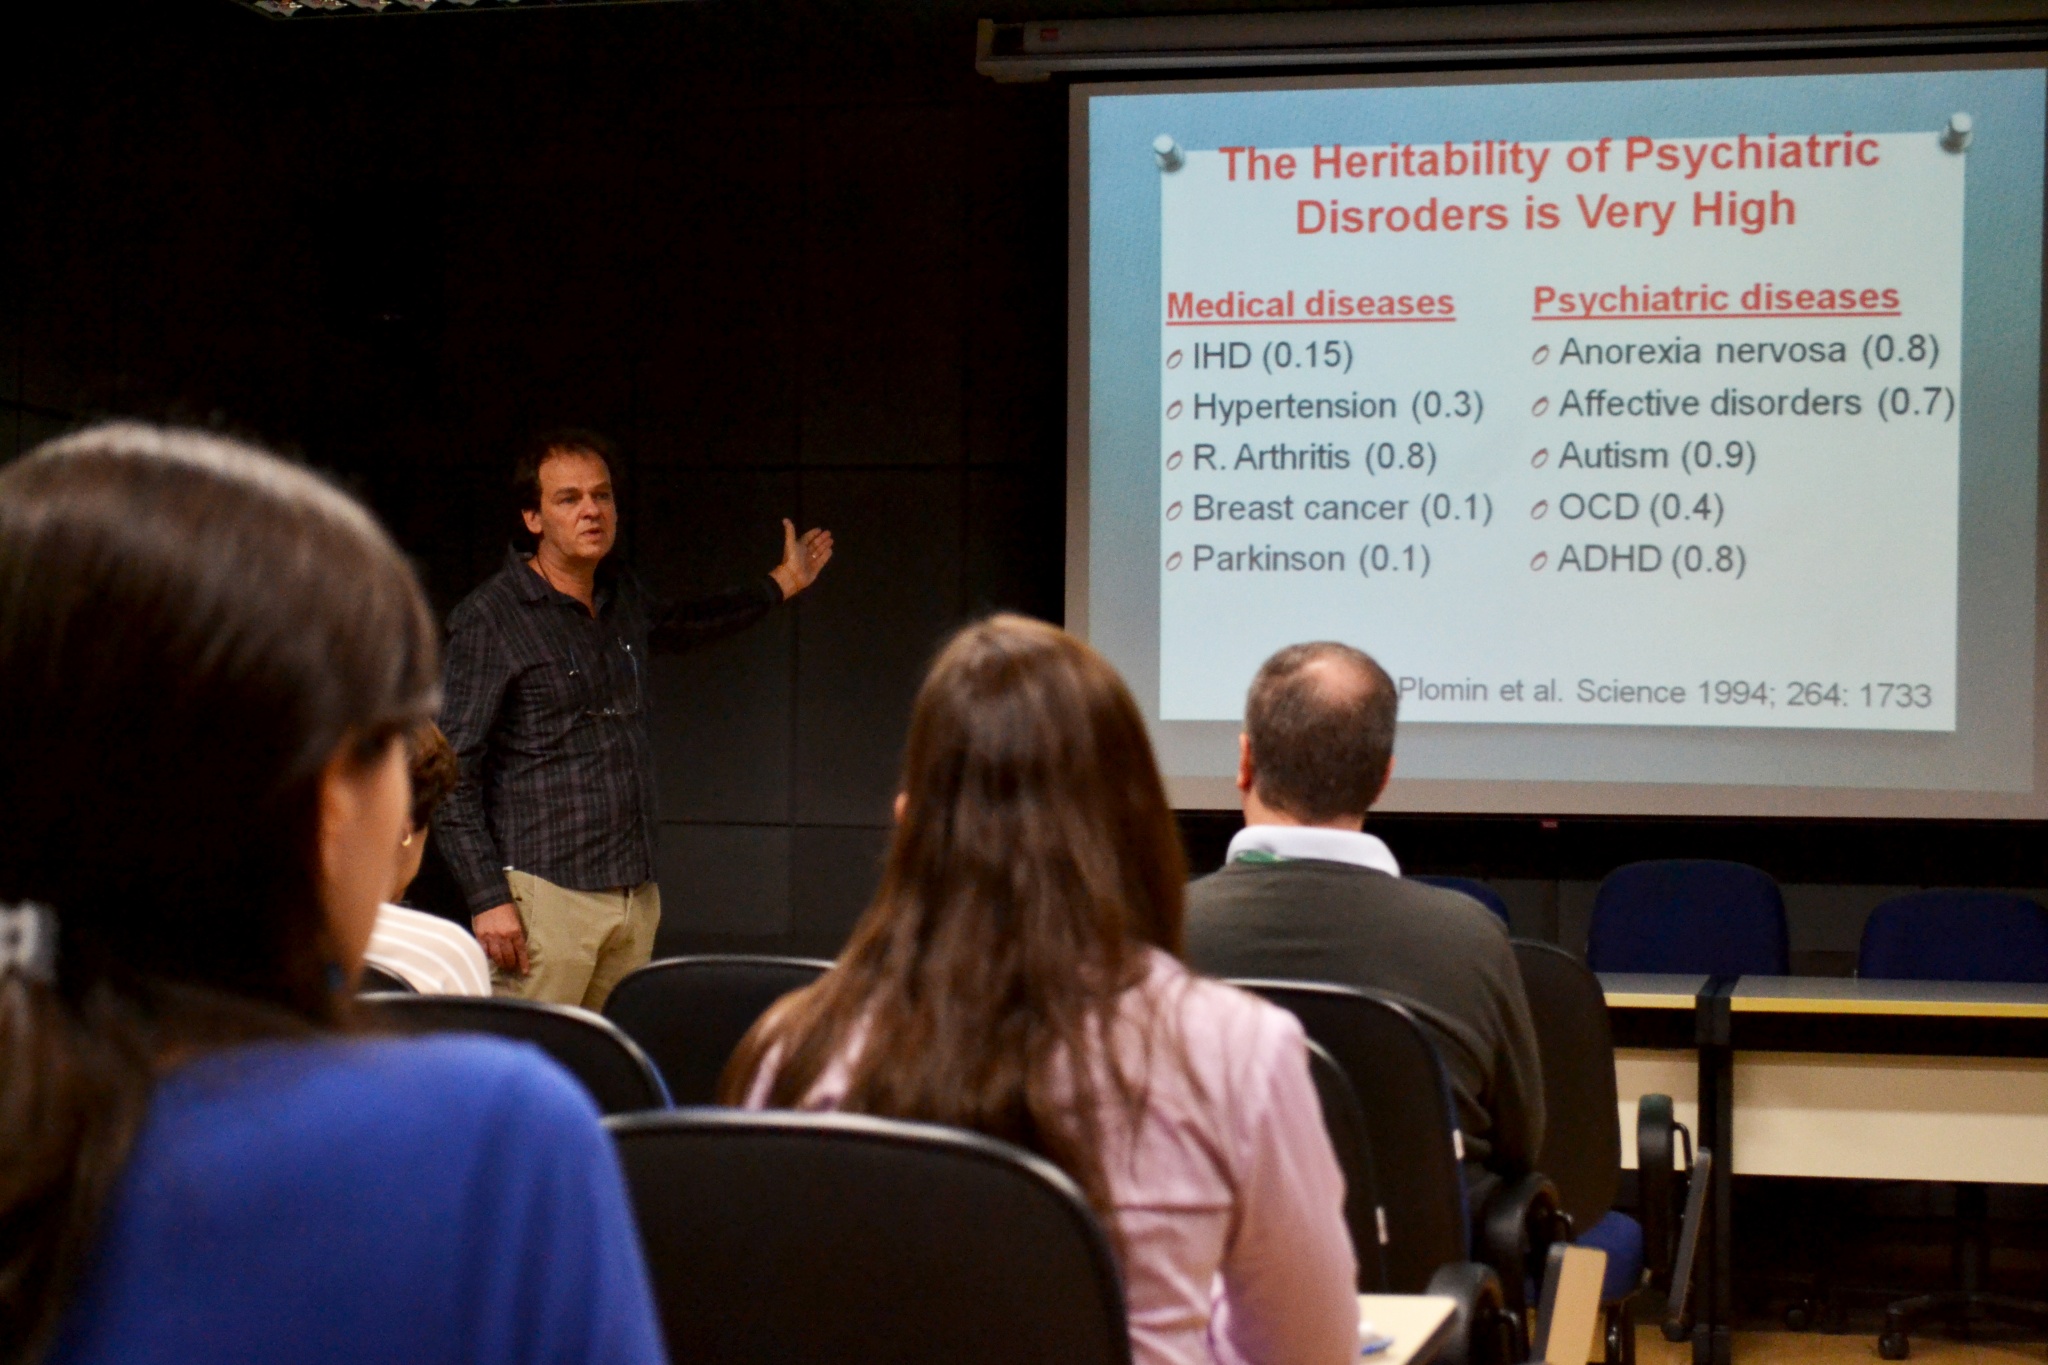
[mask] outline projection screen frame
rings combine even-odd
[[[1072,82],[1069,91],[1069,301],[1066,625],[1084,639],[1090,638],[1090,412],[1091,408],[1089,106],[1093,97],[1137,94],[1669,79],[1699,77],[2015,68],[2048,70],[2048,42],[2001,44],[1993,52],[1937,52],[1959,41],[1954,31],[1914,30],[1887,41],[1888,54],[1819,59],[1802,53],[1775,60],[1657,62],[1649,65],[1501,65],[1491,61],[1395,73],[1297,74]],[[2026,792],[1727,784],[1433,779],[1394,776],[1376,811],[1449,815],[2028,821],[2048,818],[2048,619],[2048,367],[2048,341],[2036,385],[2032,791]],[[1166,773],[1169,796],[1177,809],[1233,810],[1241,800],[1232,777]],[[1155,697],[1141,699],[1150,724],[1159,724]],[[2048,319],[2048,268],[2044,268],[2041,315]],[[1229,70],[1228,54],[1215,53],[1210,65]],[[2048,231],[2041,248],[2048,261]]]

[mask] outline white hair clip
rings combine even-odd
[[[0,904],[0,978],[16,971],[28,979],[46,983],[54,980],[57,948],[58,926],[55,912],[40,903],[26,901],[13,905]]]

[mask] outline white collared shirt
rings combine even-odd
[[[1397,878],[1401,876],[1400,866],[1386,844],[1375,836],[1359,831],[1322,827],[1285,825],[1249,825],[1236,834],[1229,845],[1225,862],[1233,862],[1249,854],[1252,861],[1308,859],[1343,863],[1375,870]]]
[[[420,994],[486,996],[492,995],[488,962],[474,936],[444,918],[389,903],[381,905],[363,961],[410,983]]]

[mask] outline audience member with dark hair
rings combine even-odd
[[[616,1158],[582,1089],[533,1050],[472,1036],[408,1040],[348,1037],[352,988],[379,903],[392,889],[408,805],[406,733],[434,713],[438,673],[435,627],[408,565],[362,508],[318,479],[244,446],[197,434],[115,424],[50,443],[0,472],[0,976],[0,1362],[653,1362],[663,1353]]]
[[[942,650],[915,700],[884,881],[835,967],[814,986],[781,1000],[745,1039],[725,1074],[724,1095],[749,1105],[843,1110],[932,1121],[980,1131],[1039,1152],[1073,1176],[1110,1231],[1122,1257],[1134,1355],[1141,1365],[1206,1361],[1347,1362],[1358,1354],[1355,1264],[1342,1216],[1343,1184],[1321,1118],[1299,1025],[1292,1016],[1237,990],[1192,976],[1178,963],[1185,864],[1140,713],[1120,679],[1093,650],[1053,627],[1006,615],[963,630]]]
[[[489,996],[492,992],[488,961],[472,934],[444,918],[397,904],[420,872],[434,811],[457,784],[457,763],[450,743],[435,723],[423,721],[406,735],[411,793],[410,813],[400,842],[399,865],[389,902],[381,905],[364,958],[366,964],[400,979],[422,994]]]
[[[1250,689],[1237,780],[1247,825],[1231,842],[1225,867],[1188,888],[1187,950],[1191,966],[1218,976],[1321,980],[1390,993],[1412,1008],[1434,1037],[1455,1093],[1476,1213],[1498,1180],[1526,1170],[1541,1142],[1544,1120],[1541,1076],[1533,1028],[1517,964],[1503,927],[1494,915],[1464,895],[1402,879],[1394,854],[1362,826],[1391,774],[1398,699],[1392,680],[1370,656],[1343,644],[1313,642],[1280,650],[1261,667]]]

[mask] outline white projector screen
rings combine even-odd
[[[1375,654],[1402,689],[1398,768],[1383,809],[1450,812],[2044,818],[2039,460],[2045,63],[2036,56],[1074,86],[1073,96],[1068,620],[1129,678],[1146,712],[1177,805],[1235,805],[1236,740],[1246,686],[1263,657],[1293,641],[1338,638]]]

